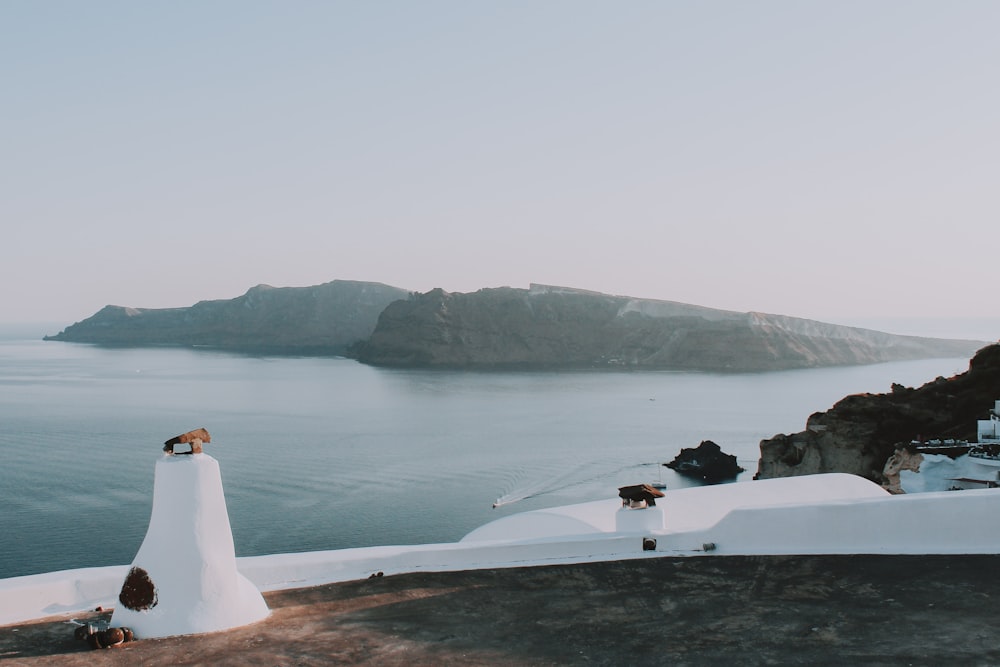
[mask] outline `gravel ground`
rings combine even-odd
[[[0,664],[9,665],[437,665],[889,665],[1000,665],[1000,636],[996,611],[1000,598],[1000,556],[854,556],[718,557],[656,559],[515,569],[402,575],[265,594],[272,616],[256,624],[220,633],[139,641],[114,649],[94,651],[75,638],[68,616],[0,628]],[[77,620],[110,616],[106,612],[76,616]]]

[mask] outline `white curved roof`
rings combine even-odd
[[[655,507],[664,514],[664,529],[666,533],[703,530],[717,523],[733,510],[788,505],[810,505],[815,503],[885,497],[891,494],[871,481],[854,475],[837,473],[818,476],[805,476],[668,490]],[[598,533],[611,533],[616,531],[615,513],[621,506],[620,499],[613,499],[531,511],[502,518],[475,529],[463,538],[461,542],[532,540]]]
[[[615,528],[615,512],[621,505],[621,501],[616,498],[578,504],[531,511],[505,517],[486,524],[472,531],[462,538],[461,542],[500,540],[526,540],[585,534],[599,532],[613,532]]]

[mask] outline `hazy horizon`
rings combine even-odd
[[[373,281],[423,292],[437,287],[456,292],[540,283],[745,312],[758,311],[837,323],[890,318],[977,319],[993,302],[989,273],[998,209],[995,176],[1000,170],[1000,133],[997,122],[1000,4],[978,0],[809,3],[782,1],[466,3],[451,1],[362,3],[242,1],[151,3],[51,1],[0,4],[5,111],[0,279],[5,287],[0,323],[77,322],[110,304],[149,308],[186,307],[202,300],[235,298],[256,284],[305,287],[336,279]]]

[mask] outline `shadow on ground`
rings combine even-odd
[[[849,662],[871,665],[949,664],[1000,664],[1000,637],[996,632],[995,603],[1000,602],[1000,556],[854,556],[662,558],[604,563],[450,573],[417,573],[266,594],[272,615],[261,623],[221,633],[140,641],[114,650],[92,651],[75,639],[67,617],[0,628],[0,661],[5,665],[324,665],[328,664],[431,665],[558,665],[843,664]]]

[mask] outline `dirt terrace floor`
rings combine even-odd
[[[68,616],[0,628],[0,665],[268,665],[736,665],[1000,665],[1000,556],[901,556],[719,557],[647,560],[470,572],[410,574],[266,594],[272,616],[251,626],[213,634],[137,641],[117,649],[91,650],[74,637]],[[77,620],[109,616],[105,614],[77,615]]]

